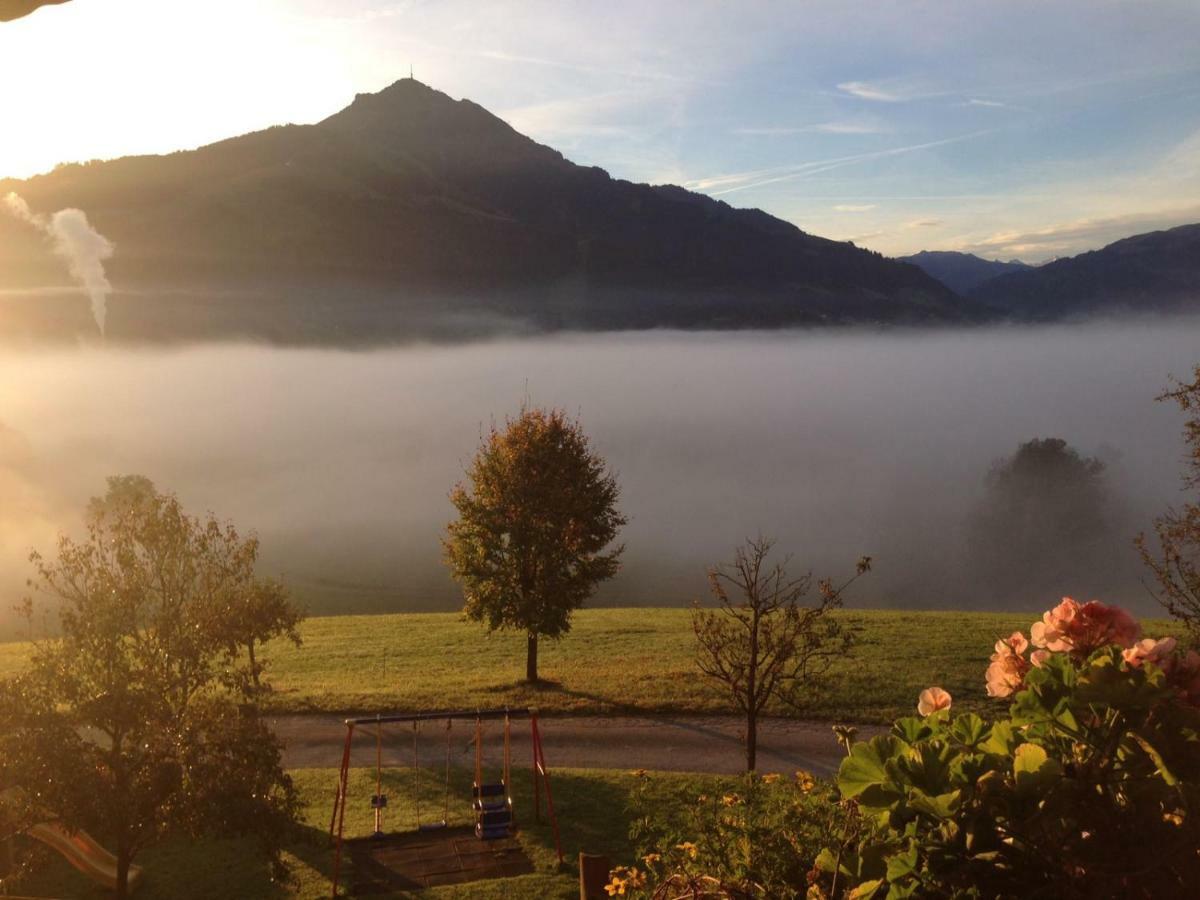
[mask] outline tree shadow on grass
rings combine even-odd
[[[137,893],[140,900],[184,900],[221,897],[236,897],[240,900],[278,900],[295,895],[288,885],[273,880],[270,864],[258,851],[252,838],[225,838],[193,840],[181,836],[167,839],[139,855],[135,863],[143,868],[143,882]],[[87,879],[56,854],[42,854],[38,870],[21,887],[24,892],[37,896],[76,898],[82,900],[111,897],[113,892]],[[302,841],[284,848],[294,854]]]
[[[611,780],[578,775],[572,772],[550,770],[550,783],[566,869],[570,872],[576,872],[578,852],[603,853],[615,859],[630,855],[631,850],[629,836],[630,814],[628,809],[629,789]],[[525,801],[517,808],[525,838],[535,855],[535,863],[540,859],[553,866],[555,855],[554,833],[545,808],[546,799],[542,798],[543,809],[540,822],[534,822],[531,814],[532,788],[529,772],[514,773],[514,790],[520,791]]]

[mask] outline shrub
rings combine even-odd
[[[638,898],[782,898],[803,897],[807,888],[807,877],[817,853],[834,836],[841,813],[828,786],[802,770],[793,776],[749,774],[729,781],[728,788],[679,805],[656,802],[647,789],[650,777],[641,772],[643,783],[634,791],[632,837],[640,855],[638,864],[613,870],[607,890],[611,896]]]
[[[1018,632],[997,642],[987,673],[988,695],[1012,700],[1007,713],[990,722],[974,714],[952,715],[949,694],[933,688],[922,695],[921,716],[897,720],[889,734],[853,744],[836,777],[848,824],[840,840],[821,852],[811,895],[891,898],[915,896],[1084,898],[1186,896],[1200,876],[1200,654],[1179,651],[1173,638],[1141,639],[1138,624],[1122,610],[1095,601],[1081,605],[1068,598],[1033,625],[1029,638]]]

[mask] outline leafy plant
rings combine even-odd
[[[613,870],[608,888],[610,895],[673,900],[680,898],[803,898],[814,858],[840,822],[840,810],[832,801],[830,787],[802,770],[793,776],[747,774],[729,782],[728,789],[665,808],[652,802],[646,787],[651,776],[640,773],[644,783],[633,793],[634,821],[630,833],[640,851],[639,863]]]
[[[1139,626],[1121,610],[1096,602],[1079,604],[1067,598],[1031,629],[1032,643],[1019,632],[997,642],[988,673],[989,695],[1012,699],[1007,713],[990,722],[974,714],[952,715],[949,694],[938,704],[923,703],[924,716],[899,719],[888,734],[853,744],[838,773],[837,787],[852,828],[820,854],[814,895],[891,898],[918,896],[1090,898],[1184,896],[1200,876],[1200,655],[1178,651],[1173,638],[1139,640]]]

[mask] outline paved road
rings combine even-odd
[[[730,716],[676,716],[668,717],[543,717],[539,723],[548,767],[632,769],[734,773],[743,769],[742,735],[744,723]],[[758,771],[789,774],[801,768],[826,777],[835,770],[843,754],[828,724],[768,718],[759,722]],[[290,768],[335,767],[339,766],[346,732],[342,717],[323,715],[274,716],[270,722],[285,745],[284,764]],[[413,760],[413,733],[411,725],[385,726],[383,756],[385,765],[411,765]],[[443,765],[446,750],[444,722],[422,722],[417,747],[422,767]],[[451,728],[451,763],[456,766],[473,766],[473,723],[459,720]],[[373,727],[359,727],[352,751],[353,766],[374,766],[376,750]],[[523,761],[532,755],[527,721],[512,723],[513,759]],[[485,752],[490,763],[501,759],[501,723],[492,721],[485,726]],[[881,732],[881,728],[861,727],[860,738]]]

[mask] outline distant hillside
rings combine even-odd
[[[1165,312],[1200,309],[1200,223],[1130,237],[1095,251],[1060,260],[1026,271],[1004,275],[979,285],[969,296],[1017,317],[1038,320],[1048,320],[1102,312]]]
[[[950,251],[922,251],[916,254],[898,258],[903,262],[914,264],[959,294],[966,294],[986,281],[1004,274],[1027,270],[1030,266],[1017,260],[1005,262],[984,259],[973,254]]]
[[[65,166],[27,181],[0,181],[0,195],[15,190],[39,213],[76,205],[118,249],[108,269],[117,294],[110,305],[112,334],[150,337],[195,328],[320,338],[328,333],[382,335],[420,331],[439,316],[473,329],[490,318],[536,328],[737,327],[850,322],[955,322],[981,319],[981,309],[916,268],[842,242],[818,238],[758,210],[741,210],[682,188],[615,181],[604,170],[575,165],[558,153],[523,136],[479,106],[405,79],[376,94],[360,95],[346,108],[314,126],[280,126],[186,152]],[[62,265],[27,226],[0,214],[0,289],[63,283]]]

